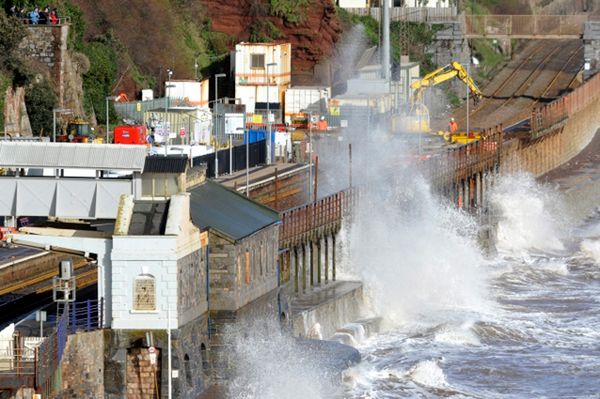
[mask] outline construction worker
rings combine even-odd
[[[319,121],[317,123],[317,130],[322,131],[326,131],[328,126],[327,120],[326,120],[324,116],[321,116]]]
[[[452,117],[448,125],[448,129],[451,135],[454,134],[458,131],[458,125],[454,118]]]

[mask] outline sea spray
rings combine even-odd
[[[360,149],[356,151],[354,171],[361,183],[358,204],[351,219],[351,225],[348,229],[345,245],[348,251],[343,268],[364,281],[375,314],[380,315],[392,322],[402,322],[423,321],[423,316],[446,318],[443,312],[449,309],[482,309],[488,303],[485,299],[486,285],[485,271],[481,269],[483,259],[475,239],[477,228],[476,223],[470,216],[432,194],[429,184],[419,173],[417,159],[401,142],[374,136],[361,140]]]
[[[491,194],[491,202],[498,216],[497,239],[497,249],[505,255],[520,256],[527,254],[529,250],[537,250],[547,252],[555,252],[564,250],[564,246],[561,240],[565,233],[569,224],[564,215],[564,206],[558,193],[547,186],[537,183],[531,175],[520,173],[522,174],[506,175],[500,176],[493,188]]]
[[[235,399],[279,399],[283,398],[296,399],[324,399],[334,397],[339,386],[332,383],[337,377],[327,375],[327,367],[320,362],[319,358],[302,346],[292,337],[280,328],[279,324],[276,320],[257,318],[251,321],[233,324],[226,330],[224,340],[227,347],[227,354],[235,369],[233,378],[228,385],[228,398]]]

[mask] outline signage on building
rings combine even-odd
[[[186,135],[186,133],[185,128],[181,127],[179,133],[180,137],[185,137]]]
[[[155,365],[156,363],[157,356],[155,347],[151,346],[148,348],[148,352],[150,363],[151,365]]]
[[[260,114],[253,114],[252,119],[252,123],[259,124],[263,123],[263,116]]]
[[[244,113],[225,113],[225,134],[242,134],[244,126]]]

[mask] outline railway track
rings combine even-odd
[[[582,46],[581,41],[572,40],[570,41],[539,41],[524,50],[525,54],[520,60],[514,62],[509,73],[500,74],[487,87],[493,87],[493,91],[489,94],[484,95],[482,102],[470,113],[471,126],[484,127],[500,124],[510,124],[526,117],[531,110],[540,102],[550,101],[564,92],[576,86],[578,73],[584,60],[581,56]],[[463,111],[461,117],[457,118],[462,126],[465,122],[466,116]]]
[[[47,291],[52,290],[52,278],[58,275],[58,271],[56,267],[51,270],[46,272],[20,281],[9,285],[0,287],[0,296],[20,291],[37,285],[41,285],[47,288]],[[73,265],[75,272],[80,269],[88,265],[87,261],[82,259],[77,261]]]

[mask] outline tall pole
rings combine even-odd
[[[311,201],[312,185],[313,176],[311,175],[313,174],[312,169],[312,126],[313,112],[311,111],[309,115],[309,149],[309,171],[308,192],[308,198],[309,202]]]
[[[218,98],[219,100],[218,93],[218,79],[222,77],[226,77],[227,75],[223,73],[215,74],[215,98],[214,102],[215,120],[214,132],[215,154],[215,178],[218,178],[219,174],[218,169],[218,137],[219,119]]]
[[[53,142],[56,142],[56,111],[57,110],[53,109]]]
[[[167,328],[168,350],[168,399],[172,399],[172,357],[171,353],[172,349],[171,336],[171,314],[170,303],[167,306]]]
[[[215,101],[214,106],[215,112],[214,143],[215,162],[214,163],[215,174],[215,178],[218,178],[219,174],[218,167],[218,150],[217,141],[219,121],[218,106],[217,99],[218,101],[218,80],[219,76],[215,74]]]
[[[109,97],[106,97],[106,142],[108,145],[109,141]]]
[[[382,32],[383,36],[382,45],[382,64],[383,72],[382,76],[386,81],[390,79],[390,7],[389,9],[390,1],[388,0],[383,0],[382,8],[383,22]]]
[[[267,90],[267,130],[266,151],[267,149],[266,163],[269,164],[271,163],[271,129],[270,106],[270,101],[269,97],[270,87],[269,71],[269,67],[278,65],[276,63],[273,62],[266,64]]]
[[[243,123],[244,135],[246,143],[246,149],[245,147],[246,153],[246,196],[249,197],[249,138],[247,134],[246,133],[246,114],[244,111]]]
[[[267,151],[266,158],[266,162],[268,166],[270,163],[270,145],[269,145],[271,137],[270,126],[270,102],[269,95],[270,89],[269,68],[270,64],[267,64],[266,72],[267,80],[267,127],[266,150]]]

